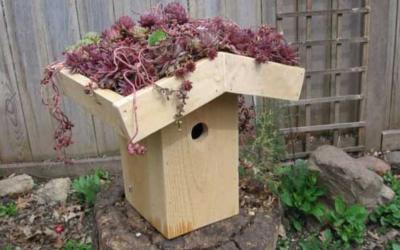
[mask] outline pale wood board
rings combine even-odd
[[[94,115],[98,118],[117,128],[120,126],[120,121],[119,117],[118,110],[114,108],[113,103],[123,99],[123,97],[117,93],[113,91],[104,89],[98,89],[94,90],[92,94],[87,94],[84,90],[87,85],[92,81],[80,74],[70,74],[68,69],[62,69],[58,75],[59,83],[62,89],[64,94],[70,97],[75,102],[83,107],[89,112]],[[122,133],[122,129],[118,132]]]
[[[114,6],[112,0],[87,0],[83,1],[77,1],[77,11],[79,19],[79,29],[81,37],[89,32],[96,32],[100,34],[104,30],[110,27],[115,21]],[[96,138],[97,146],[100,155],[115,155],[119,150],[119,146],[118,139],[114,131],[110,125],[103,122],[94,116],[93,119]],[[122,4],[122,2],[118,0],[118,4]]]
[[[138,107],[136,112],[138,125],[138,133],[133,141],[139,141],[151,134],[175,121],[176,107],[175,96],[168,100],[152,87],[148,87],[137,92],[137,103]],[[193,87],[189,94],[189,98],[184,108],[186,115],[224,93],[224,77],[221,73],[223,70],[223,57],[219,56],[211,61],[204,59],[200,61],[196,64],[196,71],[191,74],[187,79],[193,82]],[[125,136],[132,137],[135,131],[135,121],[133,118],[133,94],[120,101],[114,103],[114,105],[120,112],[122,123],[125,127]],[[156,84],[162,87],[177,90],[181,84],[181,80],[172,77],[159,80]]]
[[[254,59],[222,52],[219,52],[217,58],[213,60],[203,59],[196,63],[196,71],[187,78],[193,82],[193,88],[189,93],[189,98],[184,108],[186,115],[226,92],[238,94],[248,94],[266,97],[280,98],[292,100],[298,100],[301,90],[304,74],[304,69],[270,62],[266,64],[257,64]],[[82,75],[70,75],[67,70],[61,70],[61,84],[66,95],[74,99],[94,115],[113,125],[128,138],[133,138],[137,128],[137,133],[133,141],[136,142],[174,122],[176,111],[176,100],[173,96],[168,100],[152,87],[148,87],[137,92],[136,97],[137,108],[136,112],[137,122],[134,118],[133,105],[134,95],[123,97],[109,90],[95,90],[92,97],[86,96],[83,90],[90,80]],[[160,87],[177,90],[181,84],[181,80],[174,77],[167,77],[155,83]]]
[[[289,66],[272,62],[268,62],[265,64],[257,64],[253,58],[245,57],[238,57],[232,54],[224,53],[225,59],[225,76],[226,91],[233,93],[240,94],[253,95],[279,99],[294,100],[299,100],[304,78],[304,68]]]
[[[126,139],[121,138],[121,145],[124,179],[126,195],[129,202],[167,238],[173,238],[219,220],[227,218],[237,214],[239,210],[238,195],[238,141],[237,100],[235,96],[227,94],[220,97],[183,118],[183,123],[180,132],[175,124],[171,124],[162,130],[146,138],[145,144],[149,150],[145,156],[136,157],[128,155],[126,151]],[[207,125],[207,132],[194,141],[191,136],[191,130],[199,121]]]
[[[32,161],[32,156],[27,131],[25,125],[25,121],[17,84],[13,59],[11,53],[8,36],[8,31],[6,27],[6,22],[3,10],[3,3],[0,2],[0,55],[0,136],[0,162],[3,163],[11,162]]]
[[[396,129],[392,130],[388,130],[382,131],[382,135],[381,150],[384,151],[400,150],[400,129]]]

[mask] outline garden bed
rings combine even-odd
[[[7,214],[0,218],[0,249],[97,249],[99,244],[100,249],[255,249],[274,248],[278,238],[278,230],[281,219],[281,211],[278,200],[258,182],[248,178],[240,179],[240,215],[202,228],[186,235],[173,240],[167,240],[134,210],[124,198],[122,182],[119,176],[106,182],[96,201],[93,208],[82,204],[82,200],[78,199],[74,192],[69,192],[68,198],[65,204],[41,204],[37,199],[36,194],[38,190],[44,186],[47,180],[34,178],[36,184],[32,190],[23,194],[8,196],[1,198],[1,204],[15,204],[15,213]]]
[[[0,217],[0,249],[58,249],[62,248],[69,249],[76,249],[74,248],[67,248],[68,245],[72,246],[79,242],[91,244],[95,236],[93,229],[93,211],[81,204],[75,195],[69,195],[66,204],[56,204],[42,203],[35,197],[35,193],[47,182],[43,179],[34,179],[36,184],[32,190],[23,194],[8,196],[0,198],[0,204],[4,207],[8,207],[7,212]],[[14,208],[11,204],[15,204]]]

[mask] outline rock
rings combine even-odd
[[[53,179],[48,182],[42,187],[36,191],[36,197],[39,203],[65,203],[70,189],[71,182],[70,178],[56,178],[58,179]]]
[[[383,180],[379,175],[363,166],[362,162],[353,158],[337,147],[326,145],[320,147],[311,154],[309,162],[310,162],[310,168],[320,172],[319,181],[325,185],[328,189],[329,197],[332,201],[335,196],[342,196],[345,201],[350,204],[357,203],[363,205],[368,209],[372,209],[393,199],[394,193],[391,189],[383,184]]]
[[[388,152],[385,156],[385,160],[390,164],[392,168],[400,169],[400,151],[390,151],[392,152]]]
[[[365,157],[358,158],[357,161],[370,170],[382,176],[383,175],[387,172],[391,170],[391,168],[389,164],[382,160],[378,158],[371,156],[363,156]]]
[[[34,185],[34,182],[31,176],[24,174],[20,175],[19,175],[0,180],[0,197],[3,196],[17,194],[26,192],[31,191]]]

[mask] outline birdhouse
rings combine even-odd
[[[120,138],[122,165],[126,198],[131,205],[160,232],[168,239],[176,237],[217,221],[236,215],[239,211],[238,168],[239,147],[238,138],[238,108],[236,94],[252,95],[282,99],[295,100],[299,99],[304,77],[304,69],[272,62],[257,64],[253,58],[220,52],[214,60],[204,59],[196,62],[196,70],[188,78],[193,84],[193,88],[190,92],[183,116],[177,125],[175,117],[177,103],[172,99],[168,100],[152,86],[139,90],[136,94],[136,121],[134,116],[133,95],[124,97],[110,90],[96,89],[92,95],[85,94],[84,90],[91,80],[79,74],[72,74],[64,68],[59,75],[59,82],[65,94],[81,105],[95,116],[114,126]],[[135,134],[135,141],[140,142],[148,148],[145,155],[132,156],[127,153],[128,140]],[[157,86],[170,89],[178,89],[182,82],[174,77],[167,77],[156,82]]]

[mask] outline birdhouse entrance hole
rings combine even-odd
[[[208,129],[206,124],[201,122],[194,125],[191,132],[191,136],[193,140],[196,140],[202,137],[206,136]]]

